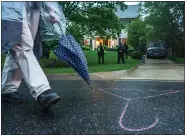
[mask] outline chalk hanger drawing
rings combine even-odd
[[[147,98],[152,98],[156,97],[161,96],[172,94],[174,94],[180,92],[179,90],[174,91],[172,90],[169,91],[169,92],[161,94],[150,96],[135,98],[126,98],[112,93],[104,90],[102,89],[97,89],[99,90],[106,93],[119,98],[126,100],[127,102],[121,115],[119,119],[119,123],[120,127],[124,129],[124,130],[131,131],[142,131],[150,129],[154,127],[155,127],[159,120],[156,116],[155,119],[155,121],[150,125],[145,127],[137,128],[128,128],[124,126],[123,122],[122,122],[126,113],[126,111],[128,107],[130,102],[134,100],[137,100]]]

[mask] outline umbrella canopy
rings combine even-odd
[[[88,67],[87,63],[86,58],[80,46],[81,45],[77,43],[72,35],[62,35],[61,39],[59,40],[59,44],[57,48],[54,50],[54,54],[59,58],[64,61],[74,69],[87,83],[91,86],[90,80],[88,72]]]

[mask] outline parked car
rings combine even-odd
[[[155,57],[160,58],[161,58],[165,59],[167,55],[167,50],[163,45],[162,43],[155,42],[151,42],[153,43],[150,43],[147,49],[147,58]]]

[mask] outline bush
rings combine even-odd
[[[55,40],[51,41],[44,41],[44,46],[43,44],[44,48],[49,48],[47,49],[52,50],[58,46],[59,44],[58,40]]]
[[[93,49],[89,46],[81,46],[82,50],[91,50]]]
[[[118,44],[117,46],[115,46],[111,49],[118,49]]]
[[[110,48],[106,45],[103,45],[104,49],[107,50]]]
[[[129,48],[127,51],[128,55],[131,56],[131,54],[136,50],[133,48]]]
[[[131,53],[131,57],[134,59],[141,59],[142,57],[142,52],[140,51],[134,51]]]
[[[40,60],[39,63],[42,68],[51,68],[51,65],[55,59],[46,59],[44,58]],[[65,62],[59,59],[58,59],[55,66],[53,67],[58,68],[65,67],[69,67]]]

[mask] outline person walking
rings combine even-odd
[[[100,45],[97,49],[98,59],[99,65],[100,63],[101,57],[102,59],[102,64],[104,64],[104,56],[106,52],[102,44],[101,42]]]
[[[61,17],[59,11],[60,11],[58,3],[54,2],[17,2],[2,2],[2,19],[3,24],[2,35],[2,46],[3,44],[2,52],[8,51],[4,65],[2,73],[2,91],[1,89],[2,102],[19,103],[25,103],[25,97],[21,95],[18,91],[22,78],[28,86],[30,90],[30,92],[33,97],[43,109],[47,109],[58,102],[60,101],[60,96],[56,93],[52,92],[50,85],[46,77],[35,56],[33,51],[35,38],[38,31],[38,26],[45,27],[44,31],[42,35],[44,41],[44,37],[49,37],[49,35],[43,35],[46,34],[48,29],[50,36],[52,33],[55,33],[53,37],[59,37],[61,34],[56,35],[57,32],[51,26],[55,23],[63,23],[60,18]],[[50,19],[47,20],[43,15],[42,17],[44,11]]]
[[[119,47],[118,45],[118,64],[120,64],[120,59],[121,59],[123,64],[125,64],[124,56],[125,46],[124,47],[123,43],[120,43]]]

